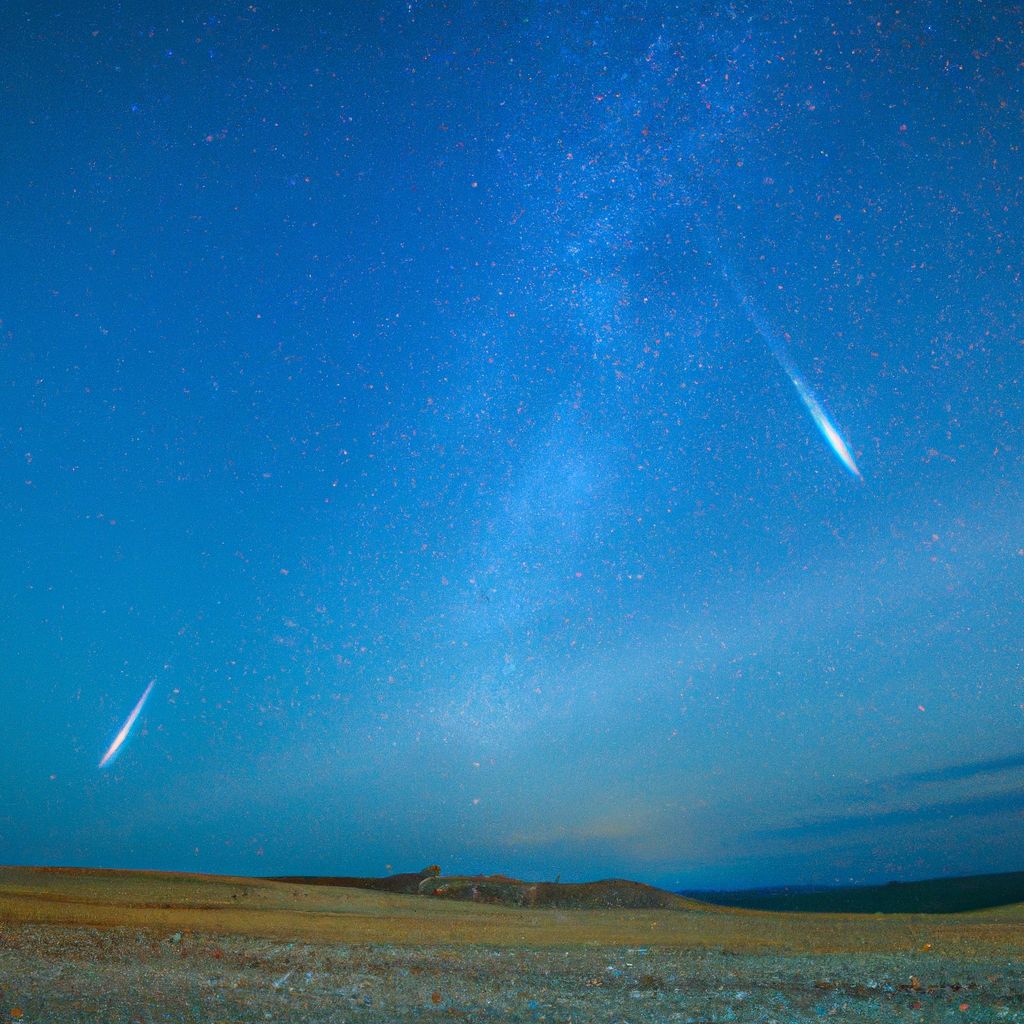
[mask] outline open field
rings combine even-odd
[[[1024,1021],[1024,908],[1018,906],[945,917],[769,914],[712,908],[680,898],[678,910],[532,910],[338,888],[214,876],[0,867],[0,1021],[159,1021],[409,1021],[431,1017],[511,1021],[691,1021],[893,1020]]]

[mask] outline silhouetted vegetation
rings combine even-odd
[[[402,873],[381,877],[335,876],[270,876],[263,880],[308,885],[338,886],[349,888],[356,888],[395,893],[418,894],[423,880],[440,875],[440,868],[436,865],[431,865],[415,873]]]

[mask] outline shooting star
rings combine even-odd
[[[789,367],[783,362],[783,367],[800,397],[825,440],[850,474],[860,480],[864,479],[848,446],[820,402],[803,379],[793,367]]]
[[[746,294],[739,290],[723,268],[723,275],[732,287],[749,318],[790,380],[818,429],[836,456],[850,474],[860,481],[864,479],[849,447],[821,402],[804,379],[789,356],[783,341],[771,327]]]
[[[800,373],[789,354],[785,342],[771,326],[761,311],[754,303],[747,288],[737,278],[714,237],[698,224],[698,229],[708,248],[716,257],[722,276],[729,285],[739,303],[778,363],[790,380],[815,424],[828,445],[847,471],[857,479],[863,481],[863,477],[848,445],[821,402]]]
[[[97,767],[102,768],[113,760],[130,733],[143,708],[156,680],[152,679],[149,683],[108,750]]]

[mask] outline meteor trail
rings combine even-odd
[[[783,367],[822,435],[850,474],[862,481],[863,477],[848,446],[816,397],[805,382],[793,368],[788,367],[783,363]]]
[[[723,275],[732,287],[749,318],[790,380],[818,429],[837,457],[849,473],[860,481],[863,477],[847,444],[820,401],[799,372],[789,355],[782,339],[777,336],[760,312],[746,296],[738,291],[724,268]]]
[[[152,679],[149,683],[142,695],[124,723],[107,752],[99,763],[98,767],[102,768],[114,758],[128,736],[140,714],[156,680]]]
[[[698,225],[698,229],[706,244],[717,258],[722,276],[729,285],[741,306],[782,369],[786,373],[821,434],[844,467],[857,480],[864,480],[850,449],[821,402],[800,373],[790,356],[785,344],[750,298],[748,290],[739,286],[713,237]]]

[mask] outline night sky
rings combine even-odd
[[[1024,297],[1024,14],[1011,3],[469,3],[7,4],[0,18],[0,516],[5,556],[0,561],[0,862],[273,874],[381,874],[426,866],[570,881],[619,875],[671,887],[874,881],[1024,868]],[[98,766],[151,682],[149,696],[118,752]]]

